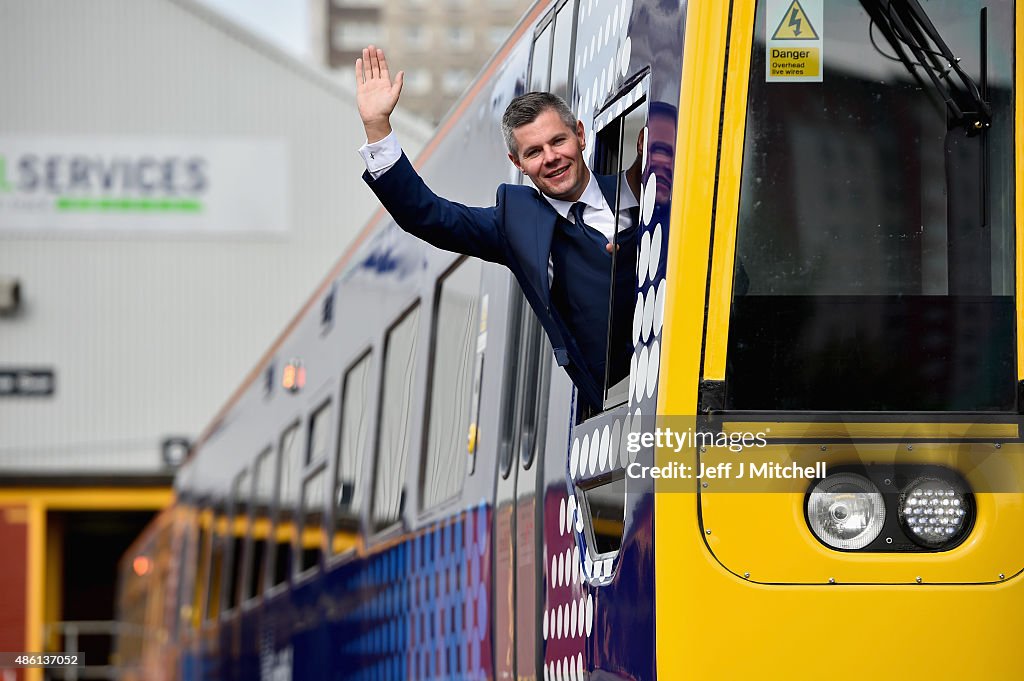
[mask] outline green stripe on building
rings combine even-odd
[[[56,199],[56,207],[59,212],[116,212],[187,213],[200,213],[203,209],[202,203],[194,200],[154,199],[85,199],[65,197]]]

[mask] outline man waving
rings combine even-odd
[[[368,142],[359,150],[366,164],[364,179],[402,229],[440,248],[503,264],[512,271],[550,340],[557,362],[568,372],[588,410],[600,410],[604,402],[603,388],[627,377],[630,352],[629,330],[609,328],[613,252],[620,246],[623,254],[635,259],[636,189],[639,183],[639,164],[635,164],[622,178],[592,174],[582,155],[587,145],[583,125],[559,96],[535,91],[515,98],[508,106],[502,118],[502,132],[511,162],[537,187],[503,184],[498,187],[495,206],[470,207],[438,197],[425,185],[404,154],[390,126],[390,116],[398,103],[405,75],[400,71],[392,81],[383,50],[370,45],[356,62],[357,104]],[[630,294],[615,296],[616,306],[632,307],[635,284],[635,260],[616,265],[616,288]]]

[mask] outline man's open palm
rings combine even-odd
[[[362,58],[356,60],[355,66],[357,103],[360,116],[369,134],[371,126],[376,126],[382,123],[389,128],[388,120],[398,102],[404,79],[404,72],[400,71],[392,82],[383,50],[371,45],[362,50]]]

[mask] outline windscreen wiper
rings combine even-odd
[[[962,127],[969,136],[984,132],[991,125],[992,109],[986,98],[987,71],[986,67],[987,45],[986,27],[987,13],[985,9],[981,9],[981,86],[963,70],[959,58],[954,55],[920,4],[917,0],[860,0],[863,6],[896,53],[896,58],[886,54],[875,44],[873,34],[870,41],[883,56],[903,63],[913,77],[924,86],[919,70],[925,73],[933,89],[942,98],[947,108],[949,129]]]

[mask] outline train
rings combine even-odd
[[[605,383],[601,408],[585,410],[511,274],[497,265],[436,249],[403,232],[383,210],[374,217],[198,440],[176,476],[174,501],[133,544],[121,563],[119,618],[131,624],[116,645],[122,678],[144,680],[468,679],[569,681],[681,679],[1020,679],[1024,674],[1019,642],[1024,608],[1024,470],[1020,423],[1024,378],[1021,92],[1024,7],[1006,0],[543,0],[532,7],[445,119],[414,164],[434,192],[469,205],[491,205],[496,185],[524,181],[506,157],[499,131],[503,109],[515,95],[544,89],[562,95],[584,124],[593,171],[614,174],[641,163],[638,246],[614,257],[636,273],[627,315],[611,315],[608,332],[629,333],[629,379]]]

